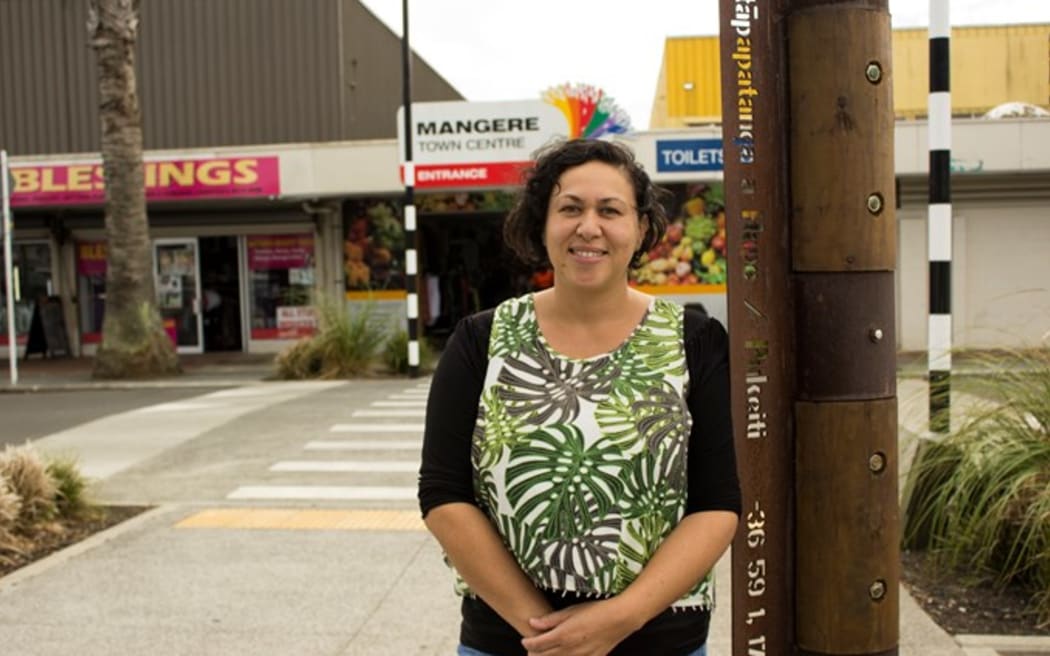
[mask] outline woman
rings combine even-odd
[[[549,265],[554,271],[553,287],[502,303],[498,308],[469,317],[458,325],[435,371],[428,402],[419,495],[425,520],[456,572],[463,602],[460,655],[703,654],[713,599],[710,571],[733,537],[741,507],[729,414],[727,337],[719,322],[629,287],[627,269],[660,240],[668,222],[655,187],[627,149],[611,142],[578,140],[556,144],[541,152],[505,228],[506,243],[530,265]]]

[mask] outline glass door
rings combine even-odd
[[[197,238],[159,239],[154,241],[155,286],[159,312],[166,331],[175,343],[179,353],[203,353],[199,250]]]

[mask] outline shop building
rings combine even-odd
[[[147,180],[158,302],[181,351],[240,350],[269,353],[312,331],[316,320],[308,306],[312,293],[344,298],[351,312],[369,304],[392,328],[405,323],[404,239],[396,109],[400,102],[398,40],[356,3],[331,1],[304,4],[327,12],[325,25],[354,23],[354,45],[332,36],[341,49],[335,78],[370,90],[368,108],[318,82],[317,98],[330,98],[328,127],[315,133],[317,122],[288,109],[287,123],[244,112],[245,120],[259,125],[247,134],[219,129],[232,120],[213,107],[186,121],[168,114],[171,125],[157,125],[147,102]],[[414,109],[421,308],[425,334],[441,339],[466,314],[544,284],[543,273],[516,268],[499,235],[520,174],[535,147],[560,136],[596,136],[600,91],[589,87],[554,87],[536,101],[461,103],[453,90],[417,59]],[[953,127],[956,344],[964,347],[1011,346],[1034,342],[1050,328],[1050,259],[1042,255],[1050,241],[1050,121],[1037,119],[960,119]],[[91,353],[98,339],[105,259],[97,157],[90,154],[92,142],[67,139],[69,146],[53,145],[42,137],[14,149],[16,246],[22,300],[20,326],[27,327],[34,297],[49,296],[60,301],[73,352]],[[637,287],[685,303],[700,302],[714,315],[726,319],[725,272],[737,263],[725,249],[720,128],[716,119],[641,132],[614,130],[616,107],[609,105],[607,135],[630,146],[654,179],[673,193],[667,207],[675,225],[631,279]],[[921,351],[926,345],[925,229],[926,123],[920,117],[898,121],[895,148],[899,180],[898,347]],[[717,79],[699,90],[692,69],[668,62],[676,51],[668,47],[661,84],[717,97]],[[261,102],[271,96],[248,89],[218,103]],[[595,103],[588,114],[566,110],[565,94]],[[5,108],[0,133],[6,145],[16,131]],[[683,49],[698,67],[705,55]],[[367,52],[377,53],[371,68],[363,64]],[[237,79],[238,70],[229,70],[220,79]],[[144,99],[153,96],[144,73]],[[355,47],[362,60],[346,54]]]
[[[952,28],[951,42],[953,269],[952,285],[953,343],[957,348],[1022,347],[1036,345],[1050,336],[1050,137],[1050,118],[1038,118],[1050,109],[1050,24],[1024,24],[1007,26]],[[897,348],[920,352],[927,348],[928,311],[927,254],[928,151],[926,114],[928,98],[929,40],[925,29],[893,30],[893,83],[895,116],[895,170],[898,177]],[[712,130],[721,124],[721,79],[718,36],[667,38],[651,119],[653,128]]]
[[[391,194],[397,191],[394,114],[401,101],[401,41],[357,0],[211,0],[206,3],[145,3],[141,9],[138,52],[138,86],[143,119],[149,221],[154,242],[154,273],[161,313],[180,351],[225,350],[270,351],[311,330],[315,319],[306,308],[314,292],[342,289],[343,214],[356,194]],[[95,61],[87,42],[87,3],[64,0],[0,3],[0,59],[10,64],[0,68],[0,146],[12,156],[16,331],[24,346],[34,309],[43,297],[61,304],[70,353],[91,353],[99,339],[105,280],[105,251]],[[413,57],[413,93],[420,101],[455,100],[462,96],[423,60]]]

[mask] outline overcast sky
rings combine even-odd
[[[526,2],[502,0],[409,0],[411,46],[470,101],[538,99],[545,88],[566,82],[590,84],[604,89],[629,114],[635,129],[647,129],[666,36],[717,35],[718,23],[718,0],[530,0]],[[1046,0],[951,0],[949,9],[952,25],[971,25],[1050,22],[1050,3]],[[894,27],[926,27],[929,3],[925,0],[889,0]],[[364,4],[400,36],[402,0],[362,0]]]

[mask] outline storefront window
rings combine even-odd
[[[15,301],[14,306],[15,331],[21,344],[29,331],[36,302],[41,297],[47,297],[53,294],[50,248],[48,242],[17,242],[12,245],[12,280]],[[0,266],[0,333],[6,340],[8,327],[6,291],[7,287],[5,267]]]
[[[643,256],[641,266],[630,273],[630,284],[650,287],[671,293],[688,288],[699,289],[703,287],[710,289],[724,288],[727,278],[727,247],[723,184],[718,182],[687,185],[672,185],[668,187],[674,194],[673,200],[667,204],[668,216],[672,219],[662,240]]]
[[[82,344],[95,344],[101,341],[103,315],[104,310],[106,274],[107,270],[106,245],[104,241],[76,242],[77,293],[79,321]]]
[[[251,335],[253,340],[292,339],[311,335],[316,331],[317,319],[311,306],[315,272],[314,237],[308,234],[292,235],[251,236],[247,238],[248,265],[251,283]]]
[[[347,208],[346,235],[344,243],[344,260],[345,286],[347,291],[384,290],[404,290],[404,264],[405,236],[400,214],[400,207],[392,200],[369,199],[350,203]]]

